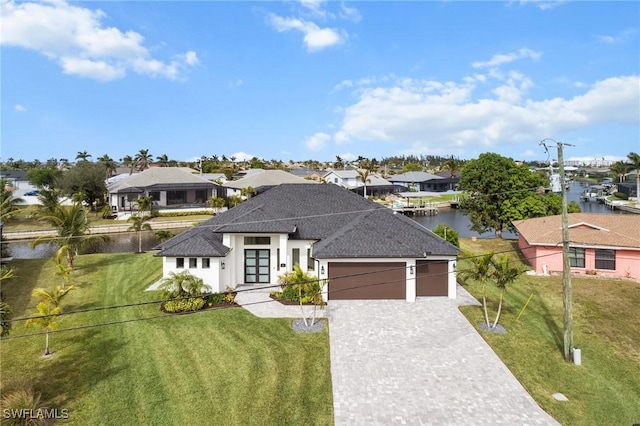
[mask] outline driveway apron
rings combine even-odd
[[[414,303],[393,300],[375,301],[330,301],[326,312],[329,319],[331,367],[336,425],[382,425],[405,424],[428,425],[474,425],[478,424],[503,425],[557,425],[556,421],[540,408],[474,328],[458,310],[460,300],[470,300],[464,296],[458,300],[439,298],[420,298]]]

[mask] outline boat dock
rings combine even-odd
[[[399,213],[409,216],[433,216],[438,214],[438,207],[434,205],[426,205],[422,206],[411,206],[393,207],[393,211]]]

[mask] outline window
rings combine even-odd
[[[149,197],[151,197],[153,201],[160,201],[160,192],[158,191],[153,191],[149,192]]]
[[[202,268],[205,269],[209,269],[210,267],[210,259],[208,258],[202,258],[201,263],[202,261]]]
[[[299,265],[300,263],[300,250],[299,248],[296,248],[292,249],[292,264],[295,265]]]
[[[178,190],[174,191],[167,191],[167,205],[186,204],[186,191],[182,190]]]
[[[280,255],[280,248],[277,248],[277,263],[276,267],[279,272],[280,270],[280,262],[281,264]]]
[[[195,197],[196,203],[202,203],[206,202],[207,198],[207,190],[195,190]]]
[[[190,269],[194,269],[197,268],[197,258],[189,258],[189,267]]]
[[[311,254],[312,252],[310,247],[308,250],[307,248],[307,270],[310,271],[315,271],[315,261],[312,259]]]
[[[615,250],[607,249],[595,249],[595,269],[616,270],[615,258],[615,254],[616,254]]]
[[[245,236],[244,239],[244,244],[247,245],[270,245],[271,241],[271,237],[264,237],[257,236],[259,237],[251,236]]]
[[[570,267],[583,268],[585,267],[585,249],[583,248],[570,247],[569,250],[570,263]]]
[[[181,269],[184,268],[184,258],[176,258],[176,267],[177,269]]]
[[[338,178],[334,178],[334,183],[338,183]]]

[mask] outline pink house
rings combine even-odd
[[[569,215],[569,232],[570,262],[572,273],[581,274],[640,279],[640,216],[632,214],[610,214],[577,213]],[[563,268],[562,248],[562,228],[561,215],[551,216],[517,221],[513,223],[519,235],[518,246],[536,273],[561,273]]]

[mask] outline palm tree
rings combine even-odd
[[[278,280],[281,286],[290,286],[298,291],[298,298],[301,310],[302,317],[306,327],[314,325],[316,317],[316,309],[317,305],[322,305],[321,285],[316,277],[302,271],[301,266],[297,264],[293,266],[293,272],[287,272],[280,276]],[[310,301],[314,304],[313,316],[310,325],[304,312],[303,303],[303,295],[309,297]]]
[[[148,169],[153,160],[153,156],[150,154],[148,149],[141,149],[135,156],[134,160],[135,160],[138,170],[141,171]]]
[[[5,222],[16,214],[18,210],[18,204],[23,203],[25,201],[21,198],[13,196],[13,190],[7,188],[10,188],[6,179],[0,179],[0,221]]]
[[[611,173],[612,177],[615,177],[618,182],[622,182],[622,179],[624,175],[628,172],[630,168],[629,164],[622,161],[617,161],[610,166],[610,175]]]
[[[89,157],[92,157],[91,153],[90,155],[86,150],[84,151],[78,151],[76,156],[75,159],[77,160],[84,161],[88,161]]]
[[[458,276],[464,281],[470,279],[481,283],[482,295],[482,299],[486,326],[490,328],[490,324],[488,316],[486,300],[486,281],[491,277],[491,269],[493,265],[492,261],[494,253],[492,252],[488,252],[480,256],[473,255],[472,253],[464,253],[462,258],[469,260],[470,264],[463,269],[458,271]]]
[[[129,167],[130,171],[130,175],[132,174],[135,168],[136,163],[134,158],[130,155],[126,155],[120,160],[125,167]]]
[[[367,196],[367,183],[371,183],[371,179],[369,177],[370,171],[367,169],[362,169],[357,171],[357,179],[363,182],[364,188],[363,187],[364,191],[363,191],[365,199]]]
[[[455,158],[452,156],[446,160],[442,165],[442,169],[444,170],[448,170],[452,178],[456,176],[460,170],[461,166],[461,164],[460,160]]]
[[[499,320],[503,301],[503,296],[507,286],[515,281],[525,270],[517,264],[511,265],[511,258],[507,255],[501,255],[498,260],[492,260],[493,269],[492,276],[495,280],[496,287],[500,289],[500,299],[497,314],[494,322],[491,328],[495,328]]]
[[[56,256],[65,256],[67,261],[67,267],[73,270],[73,260],[76,253],[87,243],[98,240],[105,240],[106,236],[89,236],[89,223],[87,217],[87,211],[80,203],[76,202],[69,207],[58,205],[54,207],[53,211],[40,215],[40,219],[52,225],[56,230],[57,238],[53,239],[47,236],[39,237],[32,241],[31,246],[33,247],[46,242],[55,241],[60,248]]]
[[[635,171],[636,175],[636,207],[640,208],[640,154],[634,152],[630,152],[627,157]]]
[[[152,217],[148,215],[133,215],[127,220],[132,223],[128,230],[138,232],[139,240],[139,248],[138,252],[142,254],[142,231],[147,230],[152,230],[151,226],[148,222]]]
[[[168,167],[169,163],[169,159],[167,155],[165,154],[160,155],[162,156],[157,156],[156,159],[160,167]]]
[[[74,289],[74,286],[69,286],[65,289],[61,286],[56,286],[53,291],[49,291],[43,288],[35,288],[32,292],[32,296],[40,299],[41,303],[45,303],[52,306],[56,308],[60,308],[62,300],[68,293]]]
[[[46,339],[44,356],[47,356],[51,354],[49,350],[49,334],[58,329],[58,324],[56,320],[58,316],[63,310],[59,307],[52,307],[51,305],[41,301],[36,307],[37,311],[26,323],[27,326],[38,325],[46,330]]]
[[[42,189],[38,195],[38,199],[41,205],[40,208],[41,210],[49,213],[54,211],[55,207],[59,205],[60,201],[61,191],[58,189]]]
[[[63,260],[64,256],[60,256],[55,258],[56,266],[56,270],[55,275],[62,277],[61,289],[65,291],[65,283],[69,283],[72,270],[63,264],[62,260]]]
[[[231,208],[241,203],[242,203],[243,200],[241,196],[237,195],[230,195],[227,199],[229,207]]]
[[[258,192],[251,186],[247,186],[249,187],[243,188],[241,190],[241,195],[249,199]]]
[[[138,210],[141,212],[151,212],[153,204],[153,198],[150,196],[141,196],[143,197],[138,197],[134,202],[137,206]]]
[[[0,292],[0,336],[3,337],[9,335],[12,327],[12,311],[9,304],[3,300],[3,294],[4,293]],[[5,282],[13,277],[13,269],[2,266],[0,269],[0,281]]]
[[[225,202],[224,198],[218,197],[213,197],[213,196],[208,199],[208,203],[214,210],[215,213],[219,213],[220,209],[224,206]]]
[[[211,289],[203,283],[205,282],[200,278],[193,275],[187,270],[179,273],[171,272],[168,277],[164,278],[158,288],[163,291],[168,298],[178,298],[188,296],[198,296],[202,294],[203,290],[207,291]]]
[[[115,161],[114,161],[107,153],[97,159],[98,163],[102,164],[105,168],[106,177],[108,178],[112,177],[115,173],[117,169],[117,165]]]

